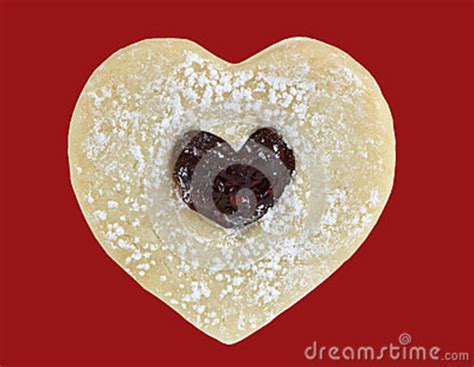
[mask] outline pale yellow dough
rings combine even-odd
[[[373,228],[389,197],[394,177],[395,143],[392,119],[388,106],[374,79],[363,67],[342,51],[318,41],[306,38],[291,38],[278,43],[241,63],[233,64],[223,61],[191,41],[174,39],[152,39],[139,42],[116,52],[94,71],[81,94],[74,111],[69,131],[69,158],[72,184],[84,215],[96,238],[108,254],[144,288],[162,300],[202,331],[226,344],[236,343],[265,325],[320,284],[354,253]],[[174,143],[185,131],[196,128],[218,134],[238,149],[253,130],[263,126],[275,126],[294,151],[296,158],[296,174],[275,206],[259,221],[243,229],[226,230],[186,207],[177,195],[171,176],[171,154]]]

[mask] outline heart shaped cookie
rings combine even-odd
[[[243,339],[272,320],[320,284],[356,251],[374,226],[389,196],[394,178],[395,144],[391,114],[376,82],[365,69],[345,53],[329,45],[307,38],[291,38],[278,43],[241,63],[232,64],[219,59],[191,41],[172,39],[155,39],[142,41],[118,51],[94,71],[81,94],[74,111],[69,132],[69,158],[72,184],[83,213],[96,238],[108,254],[144,288],[162,300],[201,330],[224,343],[231,344]]]

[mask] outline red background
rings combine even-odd
[[[303,350],[315,340],[324,345],[379,345],[396,342],[401,331],[411,333],[414,344],[441,346],[444,351],[471,352],[470,363],[448,363],[444,365],[472,365],[473,355],[473,149],[473,3],[396,3],[379,5],[368,2],[347,5],[342,2],[313,5],[289,1],[285,4],[251,3],[185,5],[181,3],[66,3],[3,2],[2,9],[2,92],[2,157],[7,176],[2,181],[2,223],[7,228],[2,237],[1,269],[2,281],[2,346],[0,362],[2,366],[33,365],[209,365],[349,365],[343,362],[304,360]],[[78,207],[69,183],[66,151],[69,120],[80,91],[93,70],[115,50],[146,37],[182,37],[194,40],[224,59],[237,62],[282,39],[294,35],[311,36],[342,48],[368,68],[377,79],[393,111],[397,138],[397,174],[392,196],[379,222],[361,249],[321,286],[265,328],[235,346],[225,346],[198,331],[167,306],[143,290],[105,254],[94,239]],[[401,362],[359,362],[355,365],[404,365]],[[427,362],[404,362],[408,365],[440,365]]]

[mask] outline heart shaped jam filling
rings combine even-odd
[[[176,159],[173,172],[173,177],[178,187],[180,196],[190,209],[194,210],[224,227],[229,228],[247,225],[261,218],[275,203],[277,199],[281,196],[295,169],[295,160],[293,152],[274,128],[260,128],[249,137],[241,149],[236,151],[223,139],[209,132],[194,130],[186,133],[175,146],[175,155]]]

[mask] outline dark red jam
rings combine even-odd
[[[282,194],[285,187],[290,181],[295,168],[295,159],[292,151],[274,128],[261,128],[254,132],[239,151],[235,151],[228,143],[219,137],[208,132],[195,130],[186,133],[180,141],[176,144],[175,153],[176,160],[174,166],[173,177],[178,187],[180,196],[189,208],[198,212],[226,228],[247,225],[261,218]]]

